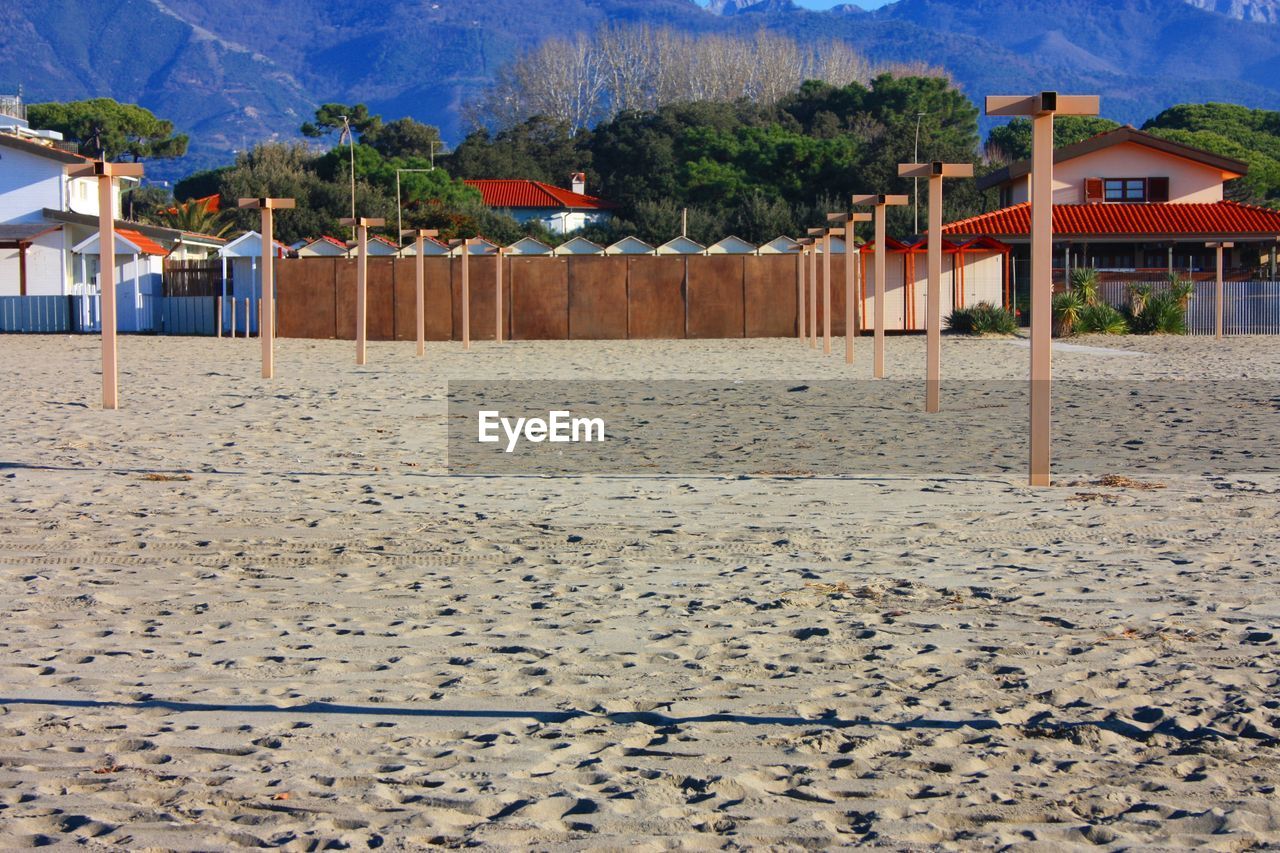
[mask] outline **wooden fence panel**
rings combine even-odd
[[[746,337],[793,337],[798,334],[797,319],[797,289],[796,284],[798,255],[763,255],[744,257],[744,323]]]
[[[568,260],[569,302],[569,337],[575,339],[626,339],[628,335],[628,317],[627,258],[620,256],[578,256]]]
[[[628,258],[628,323],[629,337],[636,339],[677,339],[686,337],[685,297],[684,288],[685,258],[676,256],[641,256]]]
[[[394,258],[369,258],[367,262],[367,334],[369,340],[380,341],[394,340],[394,317],[395,313],[394,294]]]
[[[220,259],[204,260],[165,260],[162,276],[162,288],[164,296],[179,297],[203,297],[220,295],[222,287],[222,263]],[[230,264],[227,274],[230,278]]]
[[[394,301],[395,314],[394,319],[394,339],[400,341],[416,341],[416,322],[415,318],[416,300],[416,259],[411,258],[393,259],[395,296]]]
[[[470,303],[470,336],[472,340],[493,340],[495,332],[495,271],[496,257],[470,255],[468,259],[468,268]],[[453,330],[454,339],[461,340],[462,334],[461,258],[451,259]]]
[[[342,340],[354,340],[356,336],[356,302],[357,280],[357,263],[355,259],[340,258],[334,259],[335,275],[336,337]]]
[[[511,334],[513,340],[566,340],[569,335],[569,285],[568,264],[565,258],[511,258],[512,273]]]
[[[335,271],[337,260],[330,258],[301,258],[276,261],[277,311],[277,330],[280,337],[301,338],[332,339],[337,336]],[[224,313],[229,319],[231,306],[224,304]]]
[[[688,286],[687,337],[692,338],[738,338],[744,336],[744,298],[743,294],[744,264],[742,256],[728,255],[692,256],[688,259]]]

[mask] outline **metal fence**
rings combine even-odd
[[[101,305],[97,293],[66,296],[0,296],[0,333],[96,333],[101,331]],[[216,297],[169,297],[144,294],[136,298],[132,295],[119,297],[117,305],[119,331],[126,333],[183,335],[216,335]]]
[[[1223,287],[1223,335],[1280,335],[1280,281],[1225,281]],[[1186,314],[1188,333],[1194,335],[1214,335],[1216,331],[1216,283],[1212,281],[1197,281],[1187,305]],[[1167,279],[1155,281],[1124,281],[1102,282],[1099,286],[1099,298],[1117,308],[1123,308],[1130,304],[1132,288],[1139,286],[1150,288],[1152,295],[1167,294],[1172,286]]]

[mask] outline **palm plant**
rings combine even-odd
[[[1081,268],[1072,269],[1070,277],[1070,291],[1078,294],[1083,304],[1088,306],[1097,304],[1099,296],[1100,276],[1095,268]]]
[[[220,237],[226,236],[236,225],[226,211],[220,211],[217,196],[200,199],[193,199],[157,213],[159,224],[182,231]]]
[[[1083,300],[1076,291],[1065,291],[1055,295],[1052,302],[1053,324],[1053,334],[1057,337],[1066,337],[1072,335],[1079,321],[1081,312],[1086,307]]]

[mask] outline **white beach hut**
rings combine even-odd
[[[477,241],[472,244],[468,253],[473,256],[492,254],[496,253],[500,246],[484,237],[474,238]],[[461,257],[465,245],[459,241],[458,245],[451,247],[448,254],[452,257]]]
[[[652,255],[656,252],[655,247],[634,236],[627,236],[604,249],[606,255]]]
[[[731,235],[709,246],[706,251],[708,255],[717,254],[757,254],[757,246],[739,238]]]
[[[299,257],[348,257],[348,247],[345,242],[332,236],[324,235],[304,242],[294,250]]]
[[[596,255],[605,253],[603,247],[582,237],[574,237],[554,249],[554,254],[558,256],[577,255]]]
[[[779,236],[760,246],[757,252],[762,255],[771,254],[795,254],[799,252],[800,248],[800,244],[795,240],[786,236]]]
[[[166,249],[139,232],[119,228],[115,233],[116,285],[117,329],[123,332],[135,332],[153,329],[153,324],[149,314],[155,304],[154,299],[162,295],[163,269]],[[81,280],[86,282],[99,273],[100,235],[96,232],[71,248],[80,265]]]
[[[450,254],[450,247],[435,238],[425,237],[423,241],[423,257],[446,256]],[[417,253],[417,237],[411,239],[409,243],[402,248],[399,253],[401,257],[415,257]]]
[[[656,255],[684,255],[705,254],[706,247],[684,236],[680,236],[656,248]]]
[[[508,254],[518,256],[534,256],[549,255],[553,253],[552,247],[532,237],[525,237],[508,246]]]
[[[248,231],[217,250],[222,263],[222,294],[224,327],[230,329],[234,315],[234,329],[244,330],[246,321],[251,334],[257,331],[257,304],[262,291],[260,261],[262,253],[262,237],[257,231]],[[277,241],[275,245],[275,257],[280,258],[288,257],[289,247]]]

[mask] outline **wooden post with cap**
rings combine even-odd
[[[1224,249],[1234,248],[1234,242],[1208,242],[1205,246],[1216,250],[1215,278],[1215,337],[1220,340],[1224,335],[1224,271],[1223,267],[1224,259]]]
[[[356,330],[356,365],[365,365],[367,360],[367,280],[368,236],[367,231],[369,227],[379,227],[385,225],[385,220],[381,218],[356,217],[340,219],[340,225],[355,226],[357,230],[357,279]]]
[[[807,232],[812,241],[810,261],[810,287],[809,291],[810,299],[810,347],[816,349],[818,338],[818,307],[820,268],[818,257],[821,250],[825,232],[824,228],[810,228]]]
[[[1096,96],[1061,95],[1053,90],[1029,96],[987,96],[984,109],[988,116],[1028,116],[1032,120],[1031,218],[1030,442],[1029,481],[1032,486],[1050,486],[1052,409],[1051,386],[1052,282],[1054,131],[1054,115],[1099,115],[1100,99]]]
[[[115,283],[115,233],[113,179],[124,177],[140,178],[143,174],[143,165],[136,163],[112,163],[101,159],[68,170],[68,177],[93,177],[97,180],[99,209],[99,285],[101,312],[102,405],[104,410],[118,409],[118,378],[117,319]]]
[[[416,355],[420,357],[425,356],[425,265],[424,260],[425,240],[429,238],[435,239],[439,233],[437,229],[410,229],[401,231],[401,237],[410,236],[415,236],[415,285],[416,327]]]
[[[899,164],[899,177],[927,178],[929,191],[928,228],[928,272],[926,318],[926,411],[932,413],[940,411],[941,353],[941,295],[943,192],[943,178],[973,177],[973,164],[950,164],[939,161],[925,164]]]
[[[274,276],[274,234],[273,211],[279,209],[291,209],[295,207],[295,200],[291,198],[255,198],[240,198],[237,205],[242,209],[261,209],[261,241],[262,309],[259,323],[260,329],[262,368],[262,378],[274,378],[274,346],[276,294]]]
[[[798,338],[803,342],[807,337],[806,294],[806,269],[808,253],[807,238],[802,238],[797,241],[797,316],[798,320],[797,325]]]
[[[495,342],[501,342],[503,338],[503,322],[504,316],[503,293],[503,259],[509,251],[506,247],[498,247],[495,252]]]
[[[884,377],[885,345],[884,339],[887,266],[886,237],[886,218],[888,206],[905,206],[910,201],[906,195],[863,194],[853,196],[851,202],[853,207],[865,207],[870,206],[874,208],[874,232],[876,265],[875,276],[874,338],[873,355],[873,376],[878,379]]]
[[[850,253],[855,243],[854,227],[856,223],[871,221],[873,215],[864,213],[830,213],[827,217],[828,221],[843,226],[845,243],[845,291],[846,303],[845,307],[846,321],[845,359],[848,364],[854,363],[854,340],[858,335],[858,328],[862,320],[857,309],[857,293],[856,264]]]

